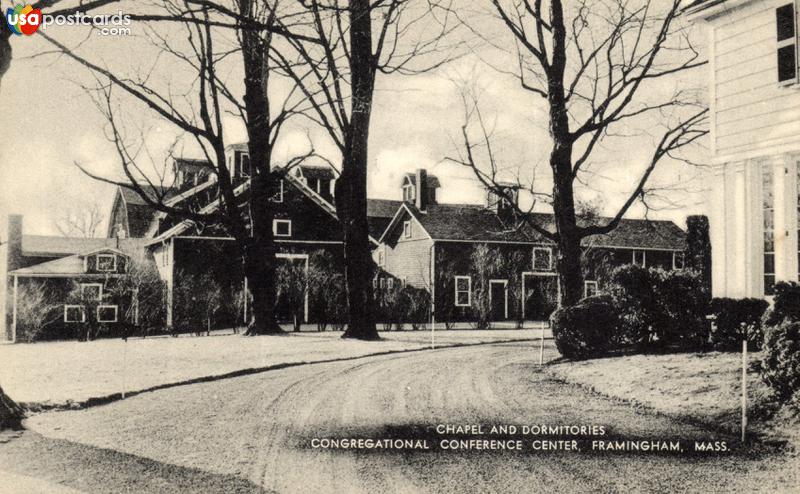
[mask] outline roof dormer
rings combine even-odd
[[[249,152],[249,148],[247,143],[237,143],[225,147],[226,165],[232,179],[236,182],[251,177],[251,166]]]
[[[416,173],[408,173],[404,175],[401,186],[402,190],[403,201],[409,203],[413,204],[421,211],[425,211],[428,205],[437,204],[436,191],[440,186],[438,179],[432,175],[428,175],[426,169],[417,169]]]
[[[209,161],[201,159],[176,158],[174,164],[177,188],[180,190],[187,190],[203,183],[207,181],[211,175],[212,167]]]

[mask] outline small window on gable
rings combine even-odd
[[[292,234],[292,224],[291,220],[287,220],[275,219],[273,222],[273,232],[274,236],[279,237],[290,237]]]
[[[81,299],[85,301],[98,301],[102,300],[102,284],[98,283],[85,283],[80,285]]]
[[[552,271],[552,249],[548,247],[541,248],[536,246],[533,250],[533,270],[536,272],[547,272]]]
[[[455,276],[455,306],[460,307],[466,307],[471,306],[471,276]]]
[[[64,305],[64,323],[78,323],[86,321],[86,316],[84,308],[82,305]]]
[[[404,221],[403,226],[403,237],[406,238],[411,238],[412,234],[411,225],[411,221]]]
[[[673,252],[672,267],[675,271],[676,270],[684,269],[685,258],[683,252]]]
[[[379,285],[380,283],[380,288],[383,289],[386,287],[386,278],[382,277],[380,279]]]
[[[797,46],[795,9],[794,4],[790,3],[776,9],[777,51],[778,82],[785,83],[795,82],[797,79]]]
[[[378,253],[378,265],[380,266],[384,266],[385,264],[385,255],[384,250],[383,248],[379,248]]]
[[[598,288],[598,281],[590,281],[586,280],[584,286],[584,297],[589,297],[597,295],[599,291]]]
[[[646,267],[646,252],[641,250],[633,250],[632,255],[632,264],[637,265],[642,267]]]
[[[117,322],[118,314],[118,307],[115,305],[101,305],[97,307],[97,321],[102,323]]]
[[[116,255],[112,254],[97,254],[97,271],[108,272],[112,272],[116,270],[117,266],[117,260]]]

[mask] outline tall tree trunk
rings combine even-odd
[[[566,33],[561,0],[553,0],[550,5],[553,35],[553,48],[552,61],[547,72],[550,133],[553,140],[550,162],[554,180],[553,191],[553,207],[558,237],[558,249],[559,305],[563,307],[573,305],[581,299],[583,290],[583,277],[581,269],[581,235],[577,223],[573,185],[572,161],[573,143],[569,125],[569,118],[565,93],[564,78],[567,60],[566,53]]]
[[[0,386],[0,430],[7,428],[11,428],[18,427],[24,415],[22,408],[18,405],[6,395]]]
[[[251,166],[250,210],[251,228],[251,238],[246,247],[244,263],[249,286],[253,297],[252,318],[246,334],[253,335],[283,333],[275,318],[276,292],[276,250],[272,228],[273,216],[269,185],[271,168],[270,110],[267,92],[268,77],[267,54],[268,46],[258,31],[251,29],[241,30],[245,75],[244,81],[245,89],[244,99],[247,118],[248,148]],[[244,2],[243,16],[250,15],[252,4],[249,0]]]
[[[342,173],[336,185],[336,200],[337,211],[343,225],[345,269],[349,314],[349,323],[343,337],[367,340],[379,339],[372,309],[374,304],[371,280],[373,272],[369,242],[366,201],[367,190],[368,139],[376,67],[372,51],[371,13],[369,0],[350,0],[349,5],[351,57],[350,64],[352,81],[351,122],[346,136]]]

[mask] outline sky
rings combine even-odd
[[[481,90],[480,106],[494,129],[493,142],[507,178],[523,177],[547,188],[549,173],[547,164],[550,142],[547,132],[546,110],[537,97],[519,89],[519,82],[484,63],[492,50],[477,43],[454,62],[432,72],[413,76],[379,75],[370,133],[369,174],[369,197],[399,199],[401,176],[417,168],[426,168],[440,179],[439,201],[480,203],[482,191],[470,170],[445,161],[462,149],[460,134],[464,116],[458,81],[467,81]],[[3,145],[0,149],[0,219],[11,213],[24,215],[26,234],[57,234],[52,220],[66,208],[80,208],[97,201],[105,211],[109,210],[115,187],[86,178],[75,166],[76,161],[109,178],[121,176],[112,145],[105,137],[105,121],[80,84],[92,82],[86,69],[63,57],[40,55],[49,45],[35,35],[13,38],[14,60],[0,87],[0,102],[4,107],[0,127]],[[624,199],[651,147],[652,137],[633,131],[631,136],[599,150],[587,186],[582,188],[581,197],[598,205],[603,212],[612,212]],[[76,27],[51,26],[46,33],[73,46],[81,42],[81,54],[108,66],[130,71],[161,63],[163,83],[183,76],[146,50],[138,50],[145,26],[133,22],[131,37],[90,35]],[[670,194],[671,207],[648,213],[650,218],[671,219],[683,227],[686,214],[703,213],[703,170],[667,162],[654,174],[654,184],[677,184],[692,191]],[[337,158],[335,150],[309,122],[301,122],[287,130],[275,158],[279,161],[307,149],[309,134],[317,151]],[[148,143],[161,160],[174,136],[171,130],[134,107],[121,107],[129,122],[146,127]],[[235,117],[225,118],[226,142],[244,141],[244,127]],[[702,80],[702,71],[691,78],[667,83],[664,90]],[[227,76],[234,86],[242,75],[233,67]],[[693,160],[703,163],[704,157],[701,149]],[[630,216],[643,215],[642,208],[632,210]]]

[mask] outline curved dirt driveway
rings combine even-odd
[[[624,439],[730,439],[706,430],[609,400],[577,387],[552,380],[533,364],[539,353],[530,343],[512,343],[365,358],[351,361],[306,366],[143,394],[125,401],[81,411],[42,414],[27,421],[43,445],[27,447],[29,456],[39,448],[77,447],[117,454],[107,467],[123,478],[127,462],[148,461],[163,467],[166,479],[158,484],[160,492],[197,492],[197,483],[185,483],[184,473],[170,486],[170,469],[207,474],[215,482],[234,482],[274,492],[330,493],[419,492],[735,492],[784,492],[797,482],[783,454],[733,454],[702,456],[666,454],[603,454],[563,452],[522,453],[508,452],[351,451],[311,449],[308,444],[313,437],[401,437],[424,432],[435,424],[604,425],[610,435]],[[58,482],[84,491],[133,489],[142,493],[151,489],[135,468],[128,479],[103,478],[101,470],[58,475]],[[0,446],[0,463],[13,461],[15,442]],[[3,468],[30,476],[24,461]],[[44,477],[56,475],[42,467],[35,474]],[[248,491],[240,485],[234,491]]]

